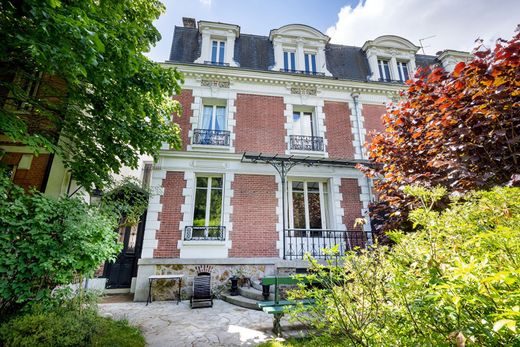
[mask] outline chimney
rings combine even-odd
[[[183,22],[183,26],[187,28],[196,28],[196,23],[195,18],[190,18],[184,17],[182,18]]]

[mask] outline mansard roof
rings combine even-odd
[[[365,53],[361,47],[350,46],[327,43],[325,47],[326,62],[328,71],[332,74],[332,78],[362,81],[367,81],[367,77],[370,73],[368,61]],[[271,67],[275,65],[273,45],[272,42],[268,36],[263,36],[240,33],[240,35],[235,41],[234,60],[239,64],[240,68],[265,71],[269,71]],[[169,61],[175,63],[192,63],[201,55],[201,36],[197,28],[193,28],[176,26],[175,28]],[[436,56],[424,55],[416,54],[416,66],[427,66],[438,63]],[[286,26],[276,30],[278,30],[291,26]]]

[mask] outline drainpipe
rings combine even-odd
[[[350,94],[354,103],[354,113],[356,121],[357,127],[358,138],[360,143],[360,160],[366,160],[364,149],[364,138],[362,132],[362,125],[360,117],[359,106],[359,93],[354,92]],[[372,180],[368,177],[365,176],[368,189],[369,202],[373,202],[373,198],[371,190],[372,184]],[[372,233],[370,230],[367,234],[367,241],[368,245],[372,245],[373,242],[372,237]]]

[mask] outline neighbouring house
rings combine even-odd
[[[338,245],[340,253],[372,242],[370,223],[355,227],[355,219],[367,216],[368,203],[373,199],[370,181],[356,168],[356,164],[366,162],[365,144],[370,141],[372,131],[384,131],[381,119],[386,104],[397,98],[407,79],[412,78],[417,68],[438,65],[452,70],[455,61],[470,59],[469,53],[446,50],[435,56],[418,54],[419,47],[404,38],[387,34],[367,42],[361,47],[330,44],[328,36],[307,25],[293,24],[271,30],[268,37],[241,33],[238,25],[204,21],[185,18],[183,27],[175,27],[170,57],[164,64],[165,68],[175,67],[185,75],[185,83],[181,94],[174,97],[182,105],[183,117],[174,119],[182,128],[183,148],[179,151],[163,146],[158,162],[151,169],[150,186],[156,193],[150,201],[143,233],[142,250],[134,286],[136,301],[146,300],[148,293],[148,277],[157,274],[186,274],[185,290],[189,291],[190,278],[202,267],[212,272],[214,288],[222,288],[232,274],[244,274],[253,279],[278,272],[296,272],[307,266],[303,256],[307,253],[324,260],[323,248]],[[174,289],[164,282],[157,297],[170,297]]]

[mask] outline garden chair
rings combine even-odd
[[[213,297],[211,293],[211,276],[209,272],[201,272],[196,276],[194,277],[193,284],[193,293],[190,299],[190,308],[213,307]]]

